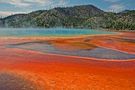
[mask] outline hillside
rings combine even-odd
[[[114,29],[118,29],[116,30],[122,29],[135,30],[135,10],[128,10],[118,13],[106,12],[92,5],[80,5],[82,6],[78,6],[62,8],[60,7],[49,10],[41,10],[33,12],[26,14],[18,14],[6,17],[7,18],[0,19],[0,26],[3,27],[48,27],[46,28],[53,27],[66,27],[83,28],[97,28]]]

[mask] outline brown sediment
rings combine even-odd
[[[135,90],[135,77],[134,79],[135,73],[135,59],[127,61],[107,61],[105,60],[101,61],[97,59],[88,58],[84,58],[68,56],[49,54],[45,54],[34,51],[20,49],[14,48],[9,48],[5,47],[6,45],[27,42],[35,41],[35,39],[22,39],[24,40],[16,39],[4,39],[6,40],[1,39],[0,42],[0,72],[11,72],[18,75],[23,76],[24,80],[30,80],[26,83],[29,83],[33,82],[37,86],[35,90],[88,90],[109,90],[107,89],[114,90]],[[88,47],[92,48],[96,48],[93,45],[97,47],[103,47],[123,51],[123,52],[134,53],[133,49],[135,45],[132,43],[126,41],[122,42],[119,40],[115,38],[117,37],[122,38],[122,37],[126,38],[127,36],[131,34],[124,34],[120,36],[119,35],[99,36],[90,36],[81,38],[59,39],[55,39],[51,40],[47,39],[47,41],[59,48],[64,47],[62,48],[75,49],[87,49]],[[130,35],[130,38],[134,39],[134,34],[132,38]],[[75,45],[79,43],[79,46]],[[46,41],[46,39],[43,40]],[[127,47],[126,49],[124,48]],[[10,74],[5,74],[8,75]]]
[[[0,72],[0,90],[36,90],[37,88],[41,88],[37,86],[32,82],[28,79],[28,80],[19,75],[15,74],[17,73],[5,72]]]

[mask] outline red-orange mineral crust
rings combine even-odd
[[[82,58],[78,56],[69,56],[41,53],[40,52],[21,49],[13,48],[9,48],[5,45],[23,42],[32,41],[32,39],[13,39],[15,40],[8,39],[2,40],[4,39],[0,39],[0,90],[6,89],[9,87],[12,88],[20,90],[74,90],[135,90],[135,59],[123,61],[109,61],[90,58]],[[130,39],[135,39],[135,35],[130,35],[130,33],[125,34],[105,36],[89,36],[89,39],[82,38],[70,39],[66,39],[50,40],[50,42],[56,46],[56,47],[65,49],[65,47],[71,49],[78,49],[95,48],[95,46],[103,47],[121,51],[124,52],[135,54],[135,43],[134,41],[130,41],[129,38],[130,36]],[[88,46],[83,44],[81,43],[88,43],[92,45],[88,47]],[[6,88],[6,85],[2,82],[12,83],[7,85],[9,86]],[[13,87],[9,85],[14,85],[13,83],[17,83],[15,84],[17,85]],[[7,77],[3,77],[4,74]],[[9,79],[4,79],[2,78],[7,78]],[[77,48],[76,44],[78,44]],[[11,80],[15,81],[11,82]]]

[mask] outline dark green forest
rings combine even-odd
[[[123,30],[135,30],[135,10],[127,10],[117,13],[110,12],[106,12],[92,5],[82,5],[80,6],[68,7],[62,8],[60,7],[48,10],[42,10],[36,11],[26,14],[19,14],[13,15],[3,18],[0,19],[0,27],[15,27],[13,28],[20,27],[18,28],[27,27],[44,27],[48,28],[53,27],[58,27],[75,28],[88,28],[95,29],[99,28],[106,29]]]

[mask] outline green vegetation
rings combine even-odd
[[[49,10],[41,10],[29,13],[30,14],[21,14],[9,16],[5,18],[0,19],[0,26],[3,27],[48,27],[46,28],[53,27],[65,27],[82,28],[100,28],[107,29],[124,30],[135,30],[135,10],[126,10],[122,12],[119,13],[105,12],[92,5],[83,5],[81,6],[70,7],[64,8],[56,8]]]

